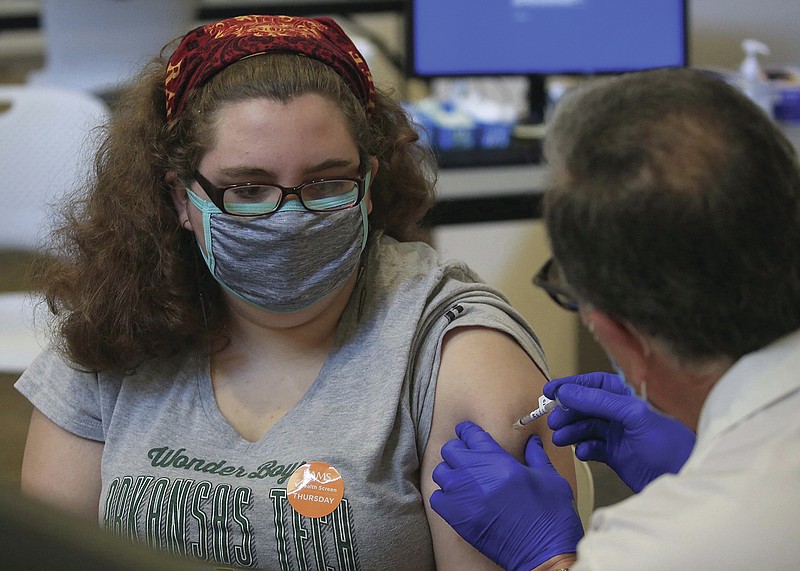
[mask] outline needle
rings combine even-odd
[[[552,411],[558,404],[558,402],[550,399],[543,395],[538,400],[539,404],[538,408],[518,420],[513,424],[513,428],[519,429],[530,423],[534,420]]]

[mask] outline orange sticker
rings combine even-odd
[[[307,517],[314,518],[323,517],[330,514],[340,505],[344,495],[344,484],[340,473],[328,463],[315,461],[302,465],[292,474],[287,483],[288,500],[295,511]]]

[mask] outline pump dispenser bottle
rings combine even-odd
[[[742,43],[742,48],[746,56],[740,66],[740,86],[743,92],[757,104],[771,117],[773,116],[773,93],[766,74],[758,58],[761,55],[769,55],[770,51],[767,45],[757,40],[751,39],[745,39]]]

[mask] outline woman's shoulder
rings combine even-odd
[[[444,257],[433,247],[429,244],[419,241],[400,242],[390,236],[380,235],[373,242],[370,254],[370,264],[378,267],[380,271],[395,280],[399,279],[426,276],[436,279],[444,279],[451,277],[464,281],[481,282],[480,278],[463,262],[457,259],[449,259]]]
[[[101,441],[105,439],[110,420],[120,408],[120,401],[130,402],[162,397],[183,379],[183,386],[190,386],[190,381],[205,361],[199,353],[177,355],[172,358],[148,362],[133,371],[115,372],[105,372],[85,369],[77,365],[55,347],[48,347],[35,359],[14,385],[16,389],[47,417],[63,428],[82,437]]]
[[[189,368],[195,368],[202,354],[196,350],[189,350],[169,357],[149,360],[130,370],[120,371],[99,371],[80,366],[74,362],[61,350],[51,344],[39,354],[20,377],[21,384],[32,383],[49,383],[58,378],[61,384],[69,384],[77,382],[85,383],[89,382],[102,385],[117,385],[127,382],[146,383],[154,380],[177,375]]]

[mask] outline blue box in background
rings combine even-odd
[[[782,122],[793,123],[800,123],[800,86],[789,86],[778,89],[773,109],[775,119]]]
[[[479,146],[482,148],[505,148],[510,145],[514,124],[509,122],[493,122],[489,123],[478,123],[478,132]]]
[[[512,120],[507,120],[496,113],[481,112],[479,110],[449,102],[442,102],[429,98],[413,104],[407,103],[403,106],[417,125],[421,138],[436,150],[446,151],[460,149],[491,148],[504,148],[510,145],[514,124]]]

